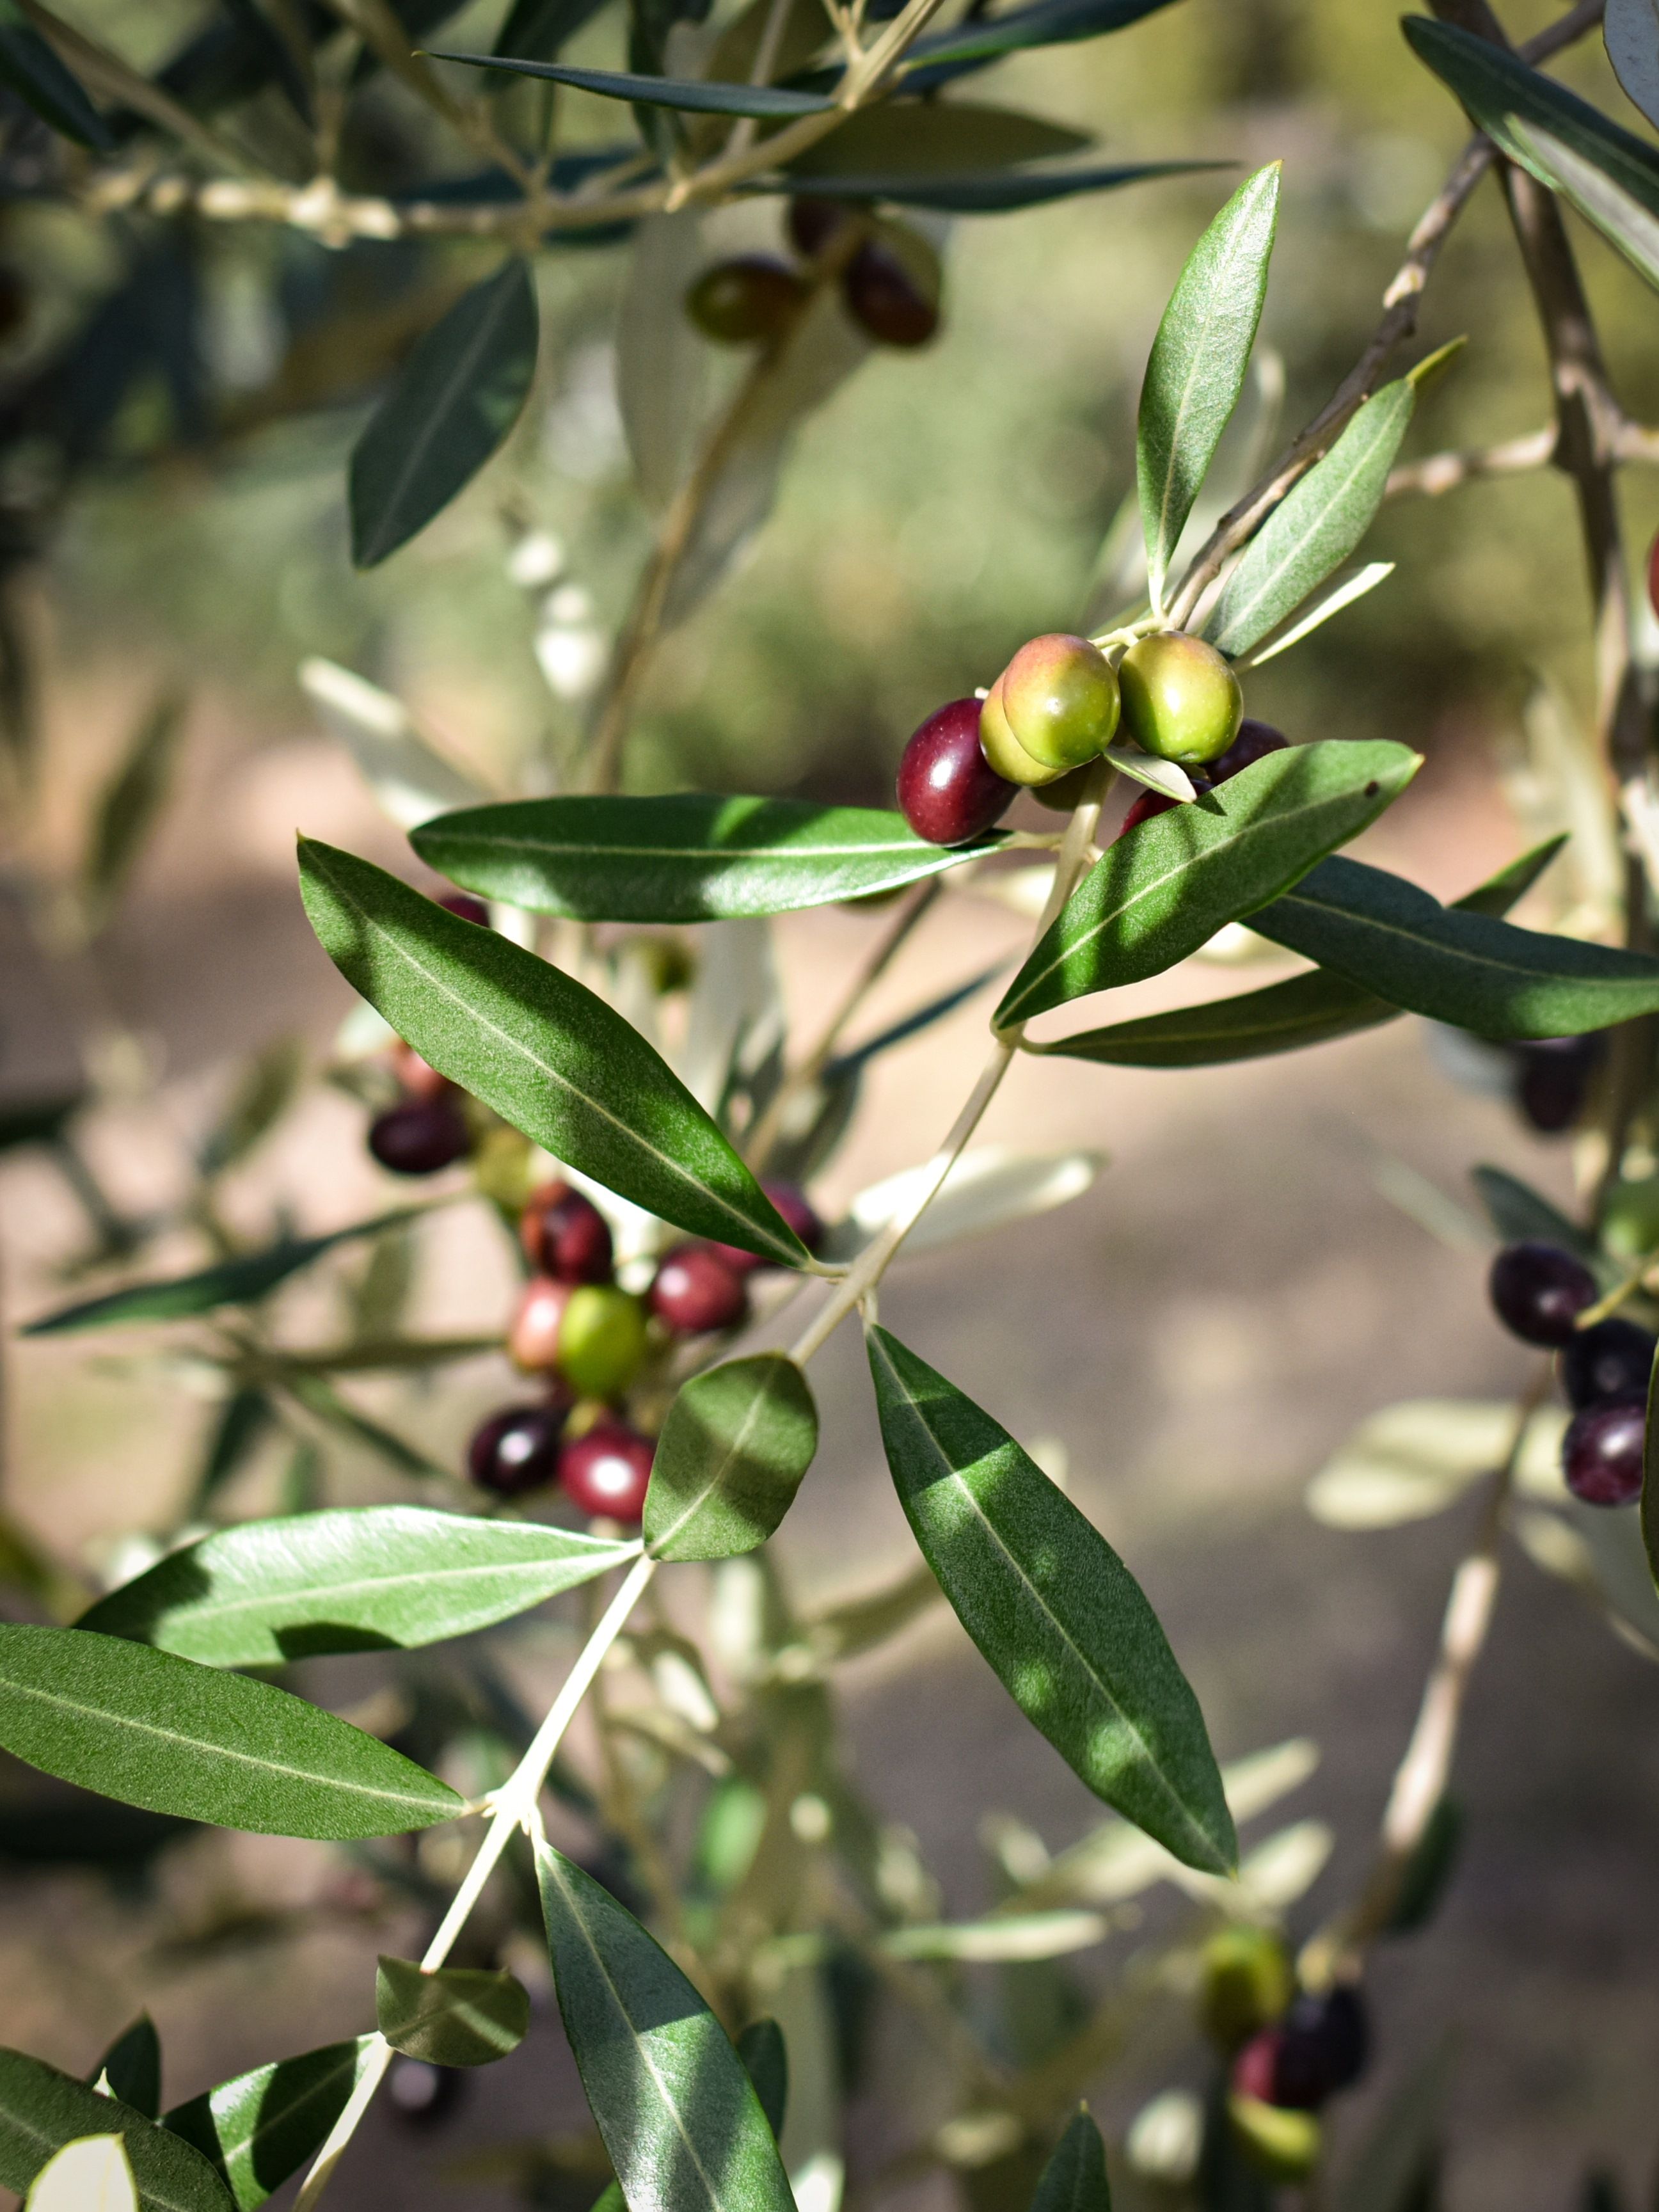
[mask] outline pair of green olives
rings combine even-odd
[[[988,693],[981,709],[980,738],[986,760],[995,772],[1013,784],[1046,786],[1096,757],[1112,742],[1121,723],[1143,751],[1189,768],[1201,766],[1225,751],[1238,732],[1243,713],[1240,683],[1224,657],[1201,640],[1171,631],[1140,638],[1129,647],[1115,670],[1099,648],[1081,637],[1056,633],[1031,640],[1015,654]]]

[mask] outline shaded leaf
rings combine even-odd
[[[696,1990],[634,1917],[599,1883],[544,1843],[538,1843],[536,1859],[559,2006],[591,2110],[616,2170],[630,2212],[794,2212],[794,2203],[760,2099],[724,2032]]]
[[[1583,1229],[1535,1190],[1508,1171],[1485,1164],[1472,1170],[1472,1177],[1500,1242],[1508,1243],[1536,1239],[1558,1244],[1589,1261],[1599,1256],[1595,1241]]]
[[[1602,25],[1607,52],[1623,90],[1650,122],[1659,125],[1659,13],[1652,0],[1607,0]]]
[[[1031,2212],[1111,2212],[1103,2143],[1098,2129],[1085,2106],[1076,2113],[1045,2168],[1031,2207]]]
[[[916,837],[898,812],[787,800],[689,793],[645,799],[585,796],[507,802],[446,815],[416,830],[410,841],[427,864],[469,890],[528,910],[592,921],[679,923],[771,915],[894,889],[947,870],[995,848],[996,838],[966,848],[943,848]]]
[[[0,2048],[0,2185],[25,2195],[50,2159],[70,2142],[100,2135],[118,2133],[137,2186],[142,2212],[230,2212],[230,2202],[216,2174],[193,2148],[154,2125],[144,2115],[101,2094],[32,2056]]]
[[[923,35],[908,50],[903,66],[903,81],[911,82],[918,74],[944,73],[945,64],[983,64],[1023,48],[1084,40],[1121,29],[1170,4],[1170,0],[1035,0],[1035,4],[1010,9],[996,15],[972,19],[951,29]]]
[[[460,1084],[556,1157],[689,1232],[737,1244],[792,1267],[808,1257],[727,1140],[653,1048],[606,1004],[561,971],[501,936],[459,918],[374,866],[324,844],[301,842],[301,891],[313,927],[340,971],[430,1065]]]
[[[1211,224],[1188,261],[1167,307],[1149,357],[1140,398],[1137,428],[1137,477],[1152,604],[1159,608],[1167,568],[1242,392],[1263,305],[1278,213],[1281,166],[1275,161],[1249,179]]]
[[[33,27],[17,0],[0,0],[0,76],[33,111],[54,129],[82,145],[97,151],[108,151],[114,144],[106,125],[82,86],[44,36]]]
[[[417,343],[353,449],[349,477],[353,562],[361,568],[374,566],[413,537],[457,495],[501,444],[522,409],[534,376],[539,333],[535,292],[527,262],[516,257],[463,295]]]
[[[27,2212],[138,2212],[138,2198],[131,2165],[118,2134],[84,2137],[63,2147],[41,2170],[28,2197]]]
[[[225,1402],[213,1425],[202,1468],[192,1493],[187,1518],[199,1518],[220,1492],[241,1470],[276,1424],[276,1413],[269,1397],[259,1389],[244,1388],[235,1390]]]
[[[44,1771],[128,1804],[233,1828],[323,1839],[346,1839],[404,1832],[456,1816],[463,1802],[436,1778],[349,1724],[269,1684],[213,1670],[145,1646],[82,1630],[0,1624],[0,1747]]]
[[[896,179],[956,178],[1076,153],[1090,143],[1089,135],[1018,111],[969,102],[898,100],[862,109],[849,115],[833,133],[792,159],[787,173],[797,179],[878,174]]]
[[[378,1234],[429,1210],[419,1206],[402,1209],[313,1237],[283,1240],[266,1249],[185,1276],[137,1285],[57,1310],[27,1325],[21,1334],[32,1336],[134,1322],[194,1317],[228,1304],[245,1304],[264,1297],[289,1278],[336,1246]]]
[[[773,87],[678,79],[654,75],[596,70],[561,64],[450,52],[435,52],[433,58],[519,74],[568,85],[600,96],[641,106],[677,111],[762,118],[790,118],[827,112],[835,103],[822,95]]]
[[[304,1044],[296,1038],[284,1036],[255,1054],[246,1065],[220,1118],[198,1152],[198,1168],[204,1176],[216,1176],[243,1161],[274,1127],[294,1101],[304,1075],[306,1058]]]
[[[1291,890],[1251,919],[1259,933],[1408,1010],[1492,1037],[1556,1037],[1601,1029],[1659,1008],[1659,963],[1637,954],[1522,929],[1494,917],[1449,908],[1401,878],[1346,858],[1328,858]]]
[[[684,295],[704,262],[701,210],[693,207],[648,216],[635,227],[617,328],[617,397],[637,487],[647,507],[658,514],[665,508],[684,476],[701,415],[707,347],[702,335],[684,309]]]
[[[1207,161],[1103,165],[936,175],[861,172],[812,178],[812,192],[817,197],[861,202],[878,200],[945,213],[988,215],[1016,211],[1084,193],[1110,190],[1151,179],[1208,170],[1228,165]],[[780,186],[757,186],[756,191],[795,191],[793,183]]]
[[[1004,1429],[883,1328],[866,1331],[884,1447],[900,1498],[919,1544],[966,1630],[1022,1710],[1091,1789],[1188,1864],[1210,1873],[1230,1871],[1236,1856],[1235,1833],[1200,1711],[1150,1605],[1120,1558]]]
[[[1235,659],[1247,653],[1285,618],[1356,550],[1382,503],[1388,477],[1411,421],[1416,397],[1411,380],[1401,378],[1365,400],[1328,453],[1302,477],[1248,545],[1227,580],[1203,634],[1218,649]]]
[[[454,1967],[426,1970],[413,1962],[382,1954],[379,1960],[376,1981],[376,2008],[380,2032],[394,2049],[431,2065],[471,2067],[490,2063],[508,2056],[522,2041],[530,2024],[530,1999],[523,1985],[508,1972]]]
[[[299,681],[330,732],[346,749],[386,814],[405,831],[446,811],[479,803],[486,795],[478,785],[426,743],[400,700],[353,672],[325,659],[312,657],[301,664]]]
[[[158,2034],[148,2013],[143,2013],[110,2046],[88,2078],[91,2086],[96,2087],[102,2079],[113,2098],[154,2120],[161,2111],[161,2055]]]
[[[789,2075],[787,2054],[782,2031],[776,2019],[766,2015],[751,2021],[738,2036],[736,2051],[755,2088],[763,2114],[775,2138],[781,2138],[787,2102]]]
[[[167,2113],[164,2126],[202,2153],[227,2184],[239,2212],[252,2212],[318,2150],[345,2106],[373,2048],[373,2038],[365,2036],[260,2067],[233,2078]]]
[[[775,1352],[728,1361],[685,1382],[672,1403],[657,1445],[644,1512],[644,1531],[652,1553],[669,1560],[718,1559],[752,1550],[773,1534],[788,1510],[818,1445],[818,1415],[804,1373],[793,1359]]]
[[[147,1572],[100,1600],[77,1624],[81,1628],[144,1643],[208,1665],[236,1668],[280,1663],[304,1656],[380,1648],[416,1648],[477,1631],[520,1612],[634,1557],[638,1547],[538,1523],[470,1517],[404,1505],[335,1510],[243,1523],[168,1553]]]
[[[320,1372],[295,1372],[284,1377],[288,1395],[328,1428],[369,1450],[398,1473],[422,1480],[448,1480],[453,1473],[398,1434],[354,1407]]]
[[[1188,957],[1223,926],[1274,901],[1317,861],[1379,815],[1414,775],[1421,757],[1387,741],[1357,744],[1326,742],[1270,754],[1192,804],[1158,816],[1108,848],[1029,957],[994,1017],[1000,1030],[1091,992],[1145,979]]]
[[[92,926],[100,927],[122,894],[170,793],[186,702],[175,693],[165,693],[149,709],[135,730],[126,753],[95,803],[82,872],[82,895]]]
[[[860,1069],[871,1060],[920,1034],[950,1015],[994,979],[1004,963],[998,963],[935,998],[863,1042],[837,1054],[825,1067],[823,1079],[826,1086]]]

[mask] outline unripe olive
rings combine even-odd
[[[1659,1175],[1637,1179],[1620,1179],[1613,1184],[1605,1200],[1601,1224],[1601,1241],[1609,1253],[1621,1261],[1634,1262],[1659,1247]]]
[[[641,1301],[616,1287],[586,1284],[571,1290],[559,1334],[557,1363],[559,1371],[581,1395],[607,1400],[619,1396],[634,1380],[644,1358],[647,1330]]]
[[[1188,766],[1200,766],[1225,754],[1239,732],[1243,717],[1243,693],[1237,677],[1224,658],[1204,641],[1179,633],[1164,633],[1139,639],[1125,653],[1118,671],[1126,728],[1145,751]]]
[[[696,280],[685,295],[685,309],[691,321],[708,337],[722,343],[745,344],[776,340],[787,331],[806,301],[807,288],[800,277],[782,261],[769,256],[745,255],[716,264]]]
[[[1318,2163],[1322,2143],[1322,2124],[1312,2112],[1280,2108],[1237,2090],[1227,2100],[1227,2116],[1238,2150],[1247,2163],[1271,2180],[1287,2184],[1305,2180]]]
[[[1238,1925],[1222,1929],[1206,1944],[1202,1956],[1202,1980],[1199,2004],[1200,2018],[1207,2034],[1224,2050],[1232,2051],[1284,2014],[1294,1992],[1294,1976],[1285,1945],[1276,1934],[1261,1928]]]
[[[1103,653],[1085,639],[1064,634],[1051,634],[1030,640],[1013,656],[999,680],[1001,710],[1016,744],[1039,765],[1062,774],[1095,759],[1110,742],[1117,728],[1121,707],[1118,678]]]
[[[1064,767],[1048,767],[1037,761],[1020,745],[1009,726],[1003,705],[1000,678],[981,704],[979,733],[981,750],[991,769],[1006,781],[1030,787],[1053,782],[1066,772]]]

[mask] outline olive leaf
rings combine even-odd
[[[775,1532],[817,1449],[817,1412],[804,1373],[793,1359],[775,1352],[726,1362],[689,1380],[674,1400],[657,1445],[644,1511],[644,1528],[649,1550],[671,1561],[723,1559],[752,1550]]]
[[[94,151],[109,151],[113,143],[108,127],[78,81],[44,36],[33,26],[17,0],[0,0],[0,78],[37,114],[59,133]]]
[[[108,2048],[88,2077],[89,2085],[95,2087],[102,2081],[116,2099],[154,2120],[160,2114],[161,2057],[159,2037],[148,2013],[143,2013]]]
[[[915,41],[905,56],[901,81],[912,87],[919,77],[936,83],[964,68],[982,66],[1005,54],[1029,47],[1086,40],[1127,27],[1171,3],[1171,0],[1035,0],[1033,4],[1006,9],[998,15],[971,18],[951,29],[927,34]]]
[[[671,924],[771,915],[893,890],[979,857],[1002,841],[992,836],[967,848],[943,848],[916,836],[898,812],[778,799],[688,793],[656,798],[578,796],[501,803],[445,814],[414,830],[410,842],[428,865],[468,890],[527,910],[584,920]]]
[[[118,2134],[137,2187],[141,2212],[232,2212],[231,2202],[211,2166],[191,2147],[152,2123],[147,2117],[23,2052],[0,2047],[0,2185],[26,2196],[49,2160],[67,2144],[84,2138]]]
[[[764,2116],[775,2138],[781,2139],[788,2098],[789,2075],[787,2054],[782,2031],[776,2019],[763,2015],[750,2023],[738,2035],[736,2045],[738,2055],[753,2084]]]
[[[1083,194],[1115,189],[1146,180],[1206,171],[1230,165],[1208,161],[1165,162],[1020,169],[957,174],[861,173],[814,175],[811,187],[815,197],[859,202],[882,201],[942,213],[989,215],[1017,211]],[[799,190],[793,182],[776,186],[757,185],[757,191]]]
[[[1277,161],[1259,171],[1241,187],[1205,233],[1188,261],[1167,307],[1149,357],[1140,398],[1137,432],[1137,477],[1153,607],[1161,607],[1166,571],[1224,433],[1242,393],[1265,297],[1278,212],[1281,167]]]
[[[1247,547],[1230,574],[1202,635],[1231,659],[1244,655],[1281,623],[1352,553],[1369,528],[1382,501],[1388,477],[1413,416],[1417,389],[1410,378],[1401,378],[1365,400],[1330,449],[1293,488]]]
[[[647,74],[605,70],[501,55],[492,56],[434,50],[434,58],[562,83],[603,97],[650,107],[765,119],[785,118],[828,112],[835,103],[823,95],[772,87],[677,79]]]
[[[1187,1864],[1212,1874],[1231,1871],[1237,1856],[1234,1827],[1198,1704],[1142,1591],[1107,1542],[1002,1427],[884,1329],[871,1328],[866,1339],[884,1446],[898,1494],[921,1550],[968,1632],[1016,1702],[1091,1790]]]
[[[736,1244],[790,1267],[809,1257],[712,1119],[642,1036],[593,993],[506,939],[454,915],[379,868],[327,845],[301,841],[301,897],[321,944],[347,979],[434,1068],[471,1091],[516,1127],[574,1168],[690,1233]]]
[[[377,2018],[380,2033],[395,2050],[430,2064],[472,2067],[493,2063],[508,2056],[522,2041],[530,2024],[530,1999],[522,1984],[508,1972],[455,1967],[428,1969],[395,1956],[380,1957],[376,1981]]]
[[[900,101],[855,111],[830,135],[793,158],[787,167],[791,178],[819,179],[867,174],[913,180],[993,173],[1034,161],[1054,159],[1080,151],[1091,143],[1086,134],[1016,110],[963,101]]]
[[[201,2153],[228,2185],[238,2212],[253,2212],[319,2148],[349,2100],[374,2048],[374,2038],[364,2036],[258,2067],[228,2081],[167,2113],[163,2126]]]
[[[469,1633],[520,1613],[633,1557],[638,1546],[538,1523],[494,1520],[397,1505],[327,1510],[240,1524],[170,1553],[143,1574],[100,1600],[77,1623],[80,1628],[137,1641],[210,1666],[239,1668],[280,1663],[303,1656],[374,1649],[412,1649]]]
[[[1074,2115],[1044,2170],[1032,2203],[1031,2212],[1112,2212],[1103,2144],[1098,2127],[1084,2106]]]
[[[528,263],[516,257],[465,294],[416,344],[352,451],[349,480],[353,562],[360,569],[377,565],[423,528],[472,478],[502,442],[521,410],[534,377],[538,341],[536,295]]]
[[[215,1670],[143,1645],[82,1630],[0,1624],[0,1747],[46,1773],[123,1802],[186,1819],[258,1832],[340,1840],[401,1833],[456,1816],[464,1802],[433,1775],[347,1723],[270,1684]]]

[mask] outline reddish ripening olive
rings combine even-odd
[[[1593,1031],[1586,1036],[1516,1042],[1509,1047],[1516,1066],[1515,1102],[1525,1121],[1540,1134],[1558,1134],[1573,1127],[1583,1111],[1591,1079],[1605,1048],[1601,1034]]]
[[[1247,2043],[1235,2063],[1230,2082],[1235,2093],[1277,2107],[1304,2111],[1316,2111],[1333,2094],[1353,2083],[1364,2070],[1370,2039],[1363,2000],[1352,1986],[1339,1986],[1324,1994],[1297,1996],[1280,2024],[1263,2030]]]
[[[730,1328],[745,1318],[749,1296],[742,1276],[708,1243],[693,1243],[678,1247],[664,1256],[647,1295],[651,1309],[671,1333],[688,1336]]]
[[[843,297],[849,313],[876,342],[893,348],[913,349],[927,344],[937,332],[940,318],[936,262],[930,270],[931,254],[917,239],[918,252],[899,247],[892,236],[873,238],[858,250],[842,278]]]
[[[525,1286],[507,1333],[507,1349],[509,1358],[522,1372],[550,1375],[557,1369],[560,1337],[567,1308],[573,1294],[573,1286],[544,1276],[535,1277]]]
[[[1121,703],[1117,676],[1100,650],[1085,639],[1064,634],[1051,634],[1030,640],[1015,653],[998,681],[1001,711],[1016,745],[1043,768],[1064,773],[1095,759],[1110,742],[1118,726]]]
[[[447,1079],[439,1073],[406,1042],[399,1039],[392,1047],[390,1056],[392,1073],[407,1101],[434,1098],[452,1089]]]
[[[1646,1391],[1634,1391],[1596,1403],[1577,1413],[1567,1429],[1562,1445],[1562,1469],[1569,1491],[1583,1504],[1603,1507],[1619,1507],[1636,1502],[1643,1488],[1646,1403]]]
[[[456,892],[444,896],[438,902],[447,911],[467,921],[487,927],[490,925],[487,903],[473,895],[463,892]]]
[[[467,1472],[473,1484],[501,1496],[517,1496],[547,1485],[556,1478],[569,1400],[568,1393],[556,1399],[507,1407],[484,1421],[472,1435],[467,1449]]]
[[[520,1218],[520,1244],[531,1266],[539,1273],[568,1284],[599,1284],[610,1282],[613,1264],[612,1238],[605,1218],[586,1196],[562,1182],[553,1180],[532,1193]]]
[[[1525,1241],[1504,1247],[1494,1258],[1488,1280],[1492,1304],[1506,1327],[1523,1341],[1544,1346],[1560,1346],[1571,1340],[1577,1316],[1595,1302],[1597,1285],[1584,1263],[1559,1248],[1540,1241]]]
[[[805,258],[816,260],[851,218],[848,209],[842,204],[818,197],[803,197],[790,200],[786,221],[791,242]]]
[[[988,765],[1004,780],[1028,788],[1053,782],[1066,772],[1064,769],[1047,766],[1025,751],[1014,735],[1005,714],[1001,678],[991,688],[981,707],[980,744]]]
[[[625,1423],[606,1418],[564,1446],[559,1460],[559,1483],[574,1504],[586,1513],[636,1524],[642,1517],[654,1452],[653,1443]]]
[[[750,255],[730,258],[703,272],[685,295],[685,309],[691,321],[709,338],[726,344],[746,344],[776,340],[788,331],[806,301],[807,288],[800,277],[782,261],[769,256]]]
[[[382,1112],[371,1123],[368,1136],[368,1149],[380,1164],[394,1173],[414,1176],[434,1174],[463,1158],[470,1149],[471,1137],[465,1115],[453,1094],[447,1091],[430,1097],[409,1099]]]
[[[981,708],[978,700],[966,697],[940,708],[918,727],[907,744],[896,779],[896,795],[901,811],[915,835],[943,847],[965,843],[981,835],[999,819],[1017,794],[1018,787],[995,772],[985,757],[980,741]]]
[[[1281,732],[1268,724],[1247,717],[1240,723],[1237,737],[1227,749],[1210,763],[1206,772],[1212,786],[1223,782],[1269,754],[1289,748],[1289,741]]]
[[[1626,1320],[1613,1318],[1574,1332],[1562,1350],[1560,1369],[1562,1386],[1571,1406],[1580,1411],[1600,1401],[1647,1389],[1654,1364],[1656,1338],[1651,1333]]]
[[[1150,788],[1142,788],[1126,812],[1117,835],[1121,837],[1146,822],[1173,809],[1179,802]]]
[[[816,1253],[825,1234],[823,1222],[799,1185],[769,1179],[762,1181],[763,1190],[781,1218],[809,1252]],[[744,1278],[772,1263],[759,1255],[730,1244],[711,1243],[707,1248],[718,1255],[734,1273]]]
[[[1124,654],[1118,671],[1125,726],[1144,750],[1190,767],[1200,767],[1221,757],[1231,747],[1242,726],[1243,696],[1237,676],[1223,656],[1203,641],[1179,633],[1164,633],[1139,639]]]

